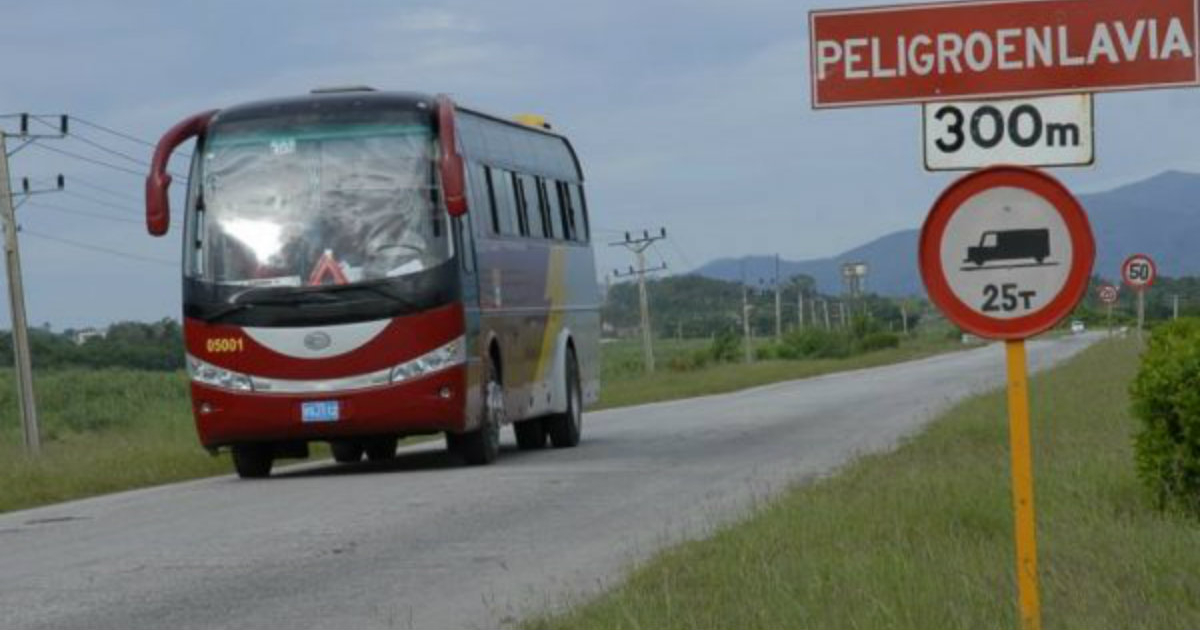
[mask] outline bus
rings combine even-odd
[[[254,102],[192,115],[168,130],[157,144],[146,183],[147,229],[154,237],[166,234],[170,225],[168,161],[181,144],[195,138],[182,217],[184,334],[194,420],[201,444],[213,454],[228,448],[239,477],[267,477],[277,459],[307,457],[311,442],[328,442],[337,463],[392,459],[403,436],[444,433],[447,449],[471,465],[489,464],[499,455],[501,427],[512,424],[519,449],[572,448],[580,442],[583,408],[599,395],[600,302],[582,168],[570,142],[536,117],[508,120],[458,106],[445,95],[377,91],[366,87],[315,90],[304,96]]]

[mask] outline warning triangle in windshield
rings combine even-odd
[[[348,280],[340,266],[334,258],[331,250],[326,250],[317,263],[309,277],[307,285],[314,286],[325,284],[347,284]],[[325,276],[332,276],[332,282],[325,282]]]

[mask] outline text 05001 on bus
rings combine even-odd
[[[169,230],[168,161],[179,144],[195,138],[183,215],[183,299],[187,360],[195,420],[201,443],[212,451],[229,446],[239,476],[266,477],[277,458],[307,456],[309,441],[328,441],[338,462],[391,459],[400,437],[443,432],[449,449],[471,464],[486,464],[497,458],[500,427],[512,423],[520,448],[569,447],[579,444],[583,406],[599,395],[600,301],[580,164],[570,142],[535,116],[515,122],[459,107],[449,97],[338,87],[196,114],[173,127],[159,141],[146,185],[147,229],[158,237]]]

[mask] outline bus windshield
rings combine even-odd
[[[347,284],[411,275],[439,265],[452,255],[445,219],[436,195],[433,132],[427,119],[408,112],[373,113],[371,120],[324,118],[315,122],[286,117],[214,123],[204,143],[193,178],[200,186],[194,191],[186,272],[191,278],[216,284],[252,287],[278,287]]]

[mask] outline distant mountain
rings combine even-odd
[[[1088,213],[1097,244],[1097,256],[1093,274],[1112,279],[1118,278],[1120,263],[1132,252],[1147,253],[1158,263],[1159,273],[1166,276],[1200,275],[1200,174],[1171,171],[1105,192],[1078,196]],[[840,266],[846,262],[865,262],[870,266],[867,291],[893,296],[916,295],[925,293],[917,266],[918,228],[892,233],[831,258],[780,262],[780,277],[802,274],[813,276],[822,292],[835,294],[841,291]],[[776,261],[773,256],[716,259],[694,271],[699,275],[726,280],[774,278]]]

